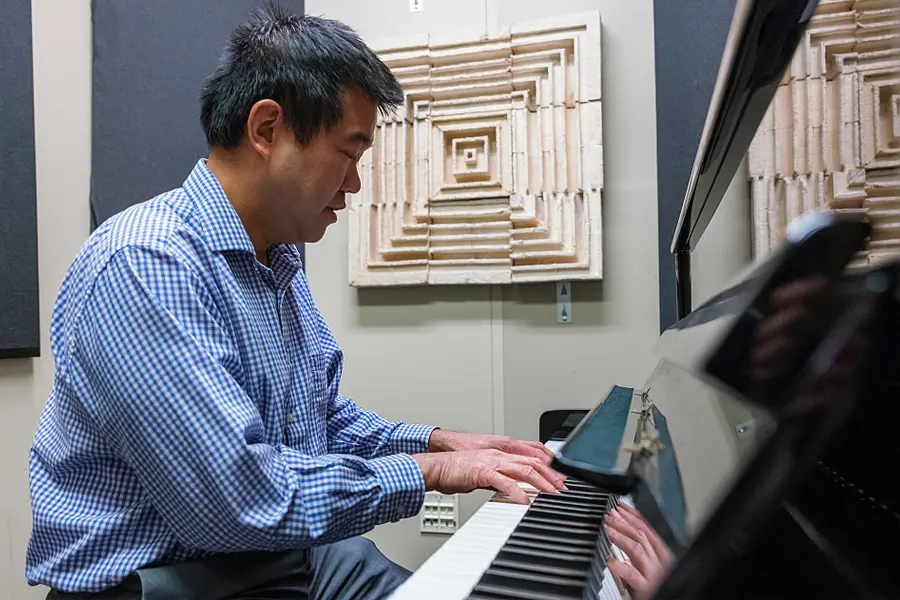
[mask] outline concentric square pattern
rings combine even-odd
[[[601,193],[603,186],[600,19],[596,12],[516,26],[471,37],[424,36],[372,45],[402,84],[407,102],[392,118],[379,119],[374,147],[360,162],[361,193],[350,197],[349,278],[354,286],[437,284],[485,284],[601,278]]]
[[[889,0],[848,1],[822,0],[749,152],[757,256],[765,255],[783,242],[788,222],[811,209],[829,208],[841,212],[865,214],[875,228],[867,250],[855,260],[857,266],[877,263],[880,259],[900,255],[900,65],[900,10]]]

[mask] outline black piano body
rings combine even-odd
[[[900,547],[900,492],[892,476],[900,462],[900,445],[894,432],[900,416],[900,300],[900,267],[887,264],[879,270],[840,276],[816,300],[816,327],[810,328],[814,343],[791,345],[801,353],[777,355],[781,372],[770,375],[770,385],[742,393],[710,372],[740,374],[756,347],[753,333],[733,339],[740,318],[754,312],[754,286],[744,281],[692,313],[663,334],[657,350],[663,357],[644,389],[633,392],[631,423],[615,423],[623,389],[617,386],[569,434],[556,459],[557,469],[619,495],[627,495],[678,558],[654,598],[900,598],[900,574],[896,568]],[[641,418],[650,420],[657,444],[640,452]],[[731,355],[730,365],[709,359]],[[821,315],[828,303],[829,317]],[[748,383],[732,377],[730,383]]]
[[[554,465],[560,470],[616,494],[627,494],[677,558],[653,595],[657,600],[683,598],[900,598],[900,435],[900,261],[860,271],[845,271],[853,255],[865,246],[869,230],[865,221],[820,214],[798,224],[782,251],[755,266],[732,286],[692,311],[691,302],[690,257],[741,162],[816,7],[817,0],[749,0],[739,1],[671,249],[675,258],[679,321],[663,334],[657,348],[662,360],[644,387],[633,395],[629,422],[615,422],[622,388],[615,387],[599,405],[569,428]],[[706,425],[726,433],[711,448],[701,432]],[[783,302],[786,292],[811,283],[801,301]],[[703,473],[705,461],[718,464],[719,472]],[[609,436],[620,440],[611,451]],[[772,331],[783,330],[773,345]]]
[[[653,598],[900,598],[900,572],[894,568],[900,554],[900,492],[893,476],[900,461],[900,445],[894,432],[900,413],[900,264],[887,264],[867,272],[844,273],[842,269],[866,240],[867,224],[829,216],[666,331],[655,348],[661,360],[641,389],[614,385],[592,410],[546,412],[542,441],[561,440],[554,465],[576,481],[561,498],[541,493],[467,597],[481,599],[618,598],[620,583],[604,570],[614,551],[601,524],[608,511],[624,501],[636,508],[670,549],[675,559]],[[818,282],[807,289],[799,313],[777,299],[806,280]]]
[[[601,522],[609,510],[628,499],[671,550],[675,558],[650,595],[657,600],[698,598],[900,598],[900,445],[897,432],[900,410],[900,262],[848,273],[846,266],[867,241],[869,226],[864,221],[822,213],[797,224],[784,247],[737,278],[735,283],[695,309],[691,305],[690,259],[739,165],[818,4],[817,0],[739,0],[672,244],[677,290],[679,321],[665,331],[655,348],[661,361],[641,388],[615,385],[592,410],[550,411],[541,417],[541,440],[560,439],[554,466],[575,480],[569,495],[557,499],[541,493],[470,593],[470,598],[617,598],[621,582],[610,580],[604,567],[613,553]]]

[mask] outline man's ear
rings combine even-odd
[[[247,135],[249,146],[255,150],[259,155],[266,159],[270,158],[279,136],[283,134],[283,129],[286,123],[282,107],[276,101],[269,99],[259,101],[252,106],[247,121]]]

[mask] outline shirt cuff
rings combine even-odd
[[[420,511],[424,501],[425,483],[421,472],[415,460],[407,454],[397,454],[368,461],[381,485],[382,495],[378,511],[378,523],[394,522],[417,515]]]
[[[401,453],[412,454],[425,453],[429,451],[428,441],[432,433],[438,427],[427,425],[400,423],[394,430],[391,435],[391,439],[392,449],[394,453]]]

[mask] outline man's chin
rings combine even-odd
[[[327,229],[327,225],[323,225],[315,230],[304,231],[303,239],[303,243],[310,244],[319,242],[323,238],[325,234]]]

